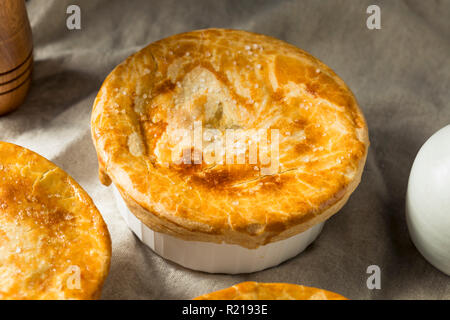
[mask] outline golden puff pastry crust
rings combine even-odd
[[[107,227],[90,197],[67,173],[43,157],[29,150],[10,143],[0,142],[0,299],[95,299],[100,297],[101,288],[109,270],[111,251],[111,242]]]
[[[269,283],[247,282],[242,282],[231,287],[197,297],[193,300],[348,300],[348,299],[336,293],[316,288],[293,284],[283,283]]]
[[[105,80],[94,103],[91,121],[92,136],[98,155],[101,181],[106,185],[114,182],[132,211],[143,223],[154,230],[188,240],[236,244],[249,248],[253,248],[293,236],[328,218],[342,207],[359,183],[365,162],[369,143],[366,122],[351,91],[331,69],[309,54],[287,43],[267,36],[243,31],[219,29],[207,29],[175,35],[151,44],[127,59],[113,70]],[[177,129],[191,129],[197,120],[206,128],[213,128],[222,133],[228,129],[257,130],[279,130],[279,165],[277,170],[269,174],[263,174],[264,162],[238,164],[176,164],[173,154],[177,152]]]

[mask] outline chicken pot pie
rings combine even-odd
[[[110,237],[106,226],[99,212],[86,192],[66,173],[48,160],[37,154],[19,146],[0,141],[0,299],[95,299],[100,297],[101,288],[109,269],[111,250]]]
[[[100,178],[104,185],[114,183],[132,213],[147,227],[157,233],[189,241],[228,244],[253,249],[293,237],[325,221],[343,206],[360,181],[369,145],[367,127],[362,113],[351,91],[333,71],[311,55],[285,42],[266,36],[243,31],[219,29],[208,29],[179,34],[153,43],[131,56],[113,70],[105,80],[95,100],[91,120],[92,136],[98,155]],[[235,143],[229,158],[227,134],[231,130],[243,133],[244,139]],[[259,141],[256,160],[250,147]],[[226,149],[215,147],[225,140]],[[200,147],[194,141],[200,132]],[[187,137],[195,143],[185,143]],[[215,162],[205,161],[215,156]]]
[[[293,284],[283,283],[270,283],[244,282],[235,285],[229,288],[206,294],[194,299],[197,300],[348,300],[348,299],[336,293],[316,288]]]

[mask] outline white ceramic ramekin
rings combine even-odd
[[[450,189],[450,124],[431,136],[420,149],[412,166],[408,183],[406,198],[406,220],[411,239],[421,254],[435,267],[450,276],[450,199],[449,195]]]
[[[267,244],[256,249],[249,249],[236,245],[183,240],[169,235],[153,231],[145,225],[129,210],[117,189],[113,186],[114,193],[119,211],[127,223],[129,227],[141,241],[162,257],[190,269],[211,273],[223,273],[227,274],[250,273],[266,269],[277,265],[297,255],[301,252],[317,238],[322,229],[324,222],[320,223],[301,233],[287,239]]]

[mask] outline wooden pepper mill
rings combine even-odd
[[[33,61],[32,50],[32,35],[24,0],[1,0],[0,7],[0,116],[17,108],[24,100],[30,86]]]

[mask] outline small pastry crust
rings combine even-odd
[[[304,51],[282,41],[266,36],[242,31],[219,29],[207,29],[176,35],[153,43],[130,57],[114,69],[104,82],[94,103],[91,121],[92,135],[98,156],[101,181],[107,185],[114,182],[133,213],[146,225],[154,230],[190,240],[237,244],[250,249],[293,236],[328,218],[343,206],[360,181],[369,143],[366,123],[353,95],[345,84],[331,69]],[[262,174],[263,163],[234,165],[226,164],[176,164],[171,161],[177,146],[176,129],[191,129],[195,121],[202,121],[203,127],[216,129],[222,132],[232,127],[245,130],[260,129],[279,129],[279,169],[271,174]]]
[[[68,174],[43,157],[27,149],[8,143],[0,142],[0,299],[96,299],[100,297],[102,285],[109,270],[111,251],[111,242],[107,227],[90,197]]]
[[[247,282],[243,282],[228,288],[200,296],[193,300],[348,300],[348,299],[336,293],[316,288],[293,284],[283,283],[269,283]]]

